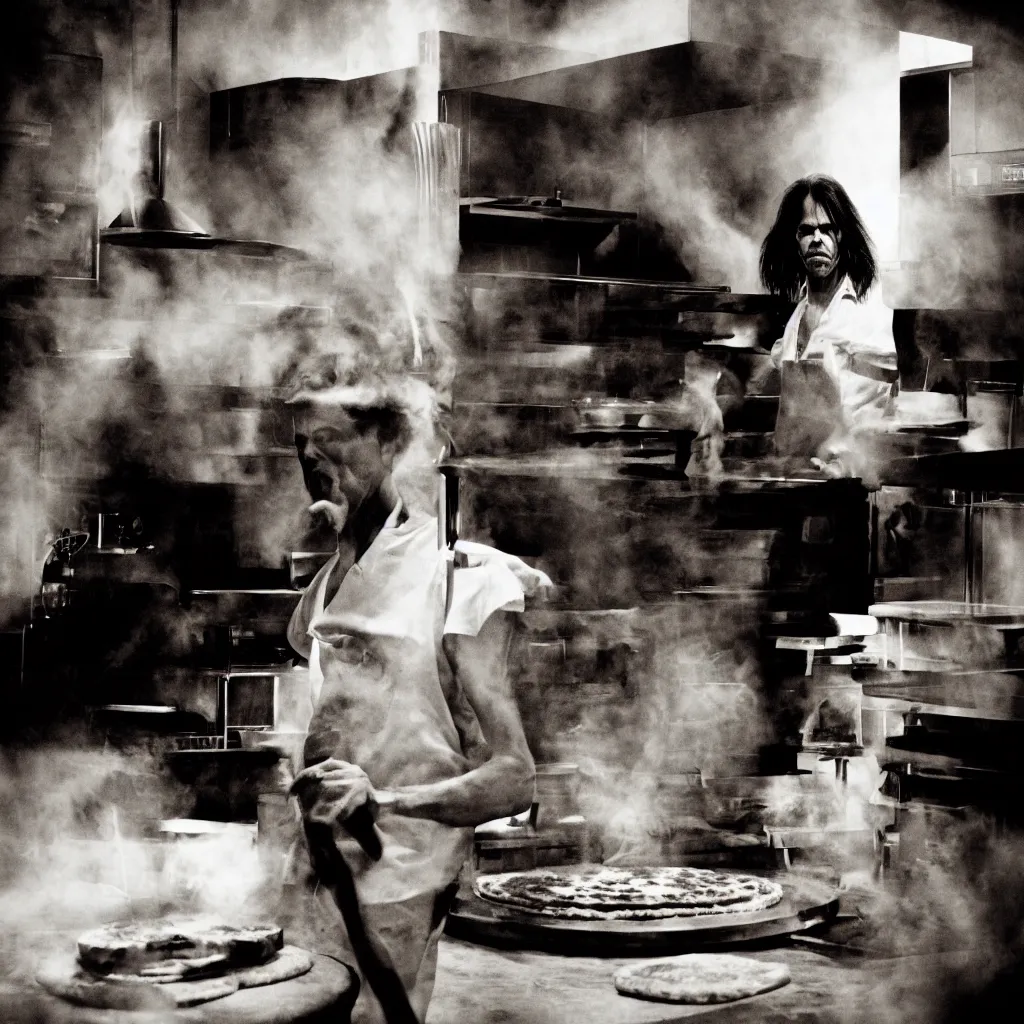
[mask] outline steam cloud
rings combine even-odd
[[[216,433],[236,452],[252,445],[243,416],[195,407],[179,385],[271,387],[304,355],[341,349],[352,361],[408,370],[417,342],[427,350],[427,372],[442,401],[451,375],[450,328],[455,299],[443,282],[459,255],[450,248],[422,247],[408,161],[391,139],[396,111],[388,104],[345,124],[325,121],[310,132],[323,142],[314,164],[297,143],[283,148],[279,164],[263,179],[189,158],[205,147],[202,116],[184,127],[168,169],[168,195],[213,230],[289,243],[311,252],[328,264],[334,300],[322,302],[324,279],[300,269],[181,253],[144,258],[104,252],[108,315],[93,316],[84,302],[50,297],[50,320],[11,386],[0,432],[0,474],[7,496],[0,513],[0,591],[12,606],[37,587],[43,536],[69,524],[59,485],[44,468],[88,476],[131,460],[168,479],[215,480],[236,471],[208,454]],[[871,24],[875,4],[845,0],[802,22],[788,52],[811,53],[835,62],[816,95],[785,107],[715,112],[657,126],[648,134],[644,201],[696,278],[757,291],[757,251],[783,187],[812,170],[837,175],[863,213],[884,261],[895,259],[899,171],[895,50],[879,52],[873,32],[839,38],[830,22],[838,11]],[[5,971],[30,971],[36,951],[30,934],[60,931],[126,908],[127,896],[158,892],[147,852],[123,843],[124,864],[110,865],[111,799],[94,795],[117,772],[145,772],[108,755],[46,751],[3,766],[0,902],[5,934],[21,939],[0,964]],[[706,765],[722,750],[752,755],[768,730],[748,642],[734,622],[728,644],[714,642],[721,623],[703,618],[687,624],[659,623],[648,691],[631,718],[612,720],[598,707],[581,721],[594,771],[613,784],[609,803],[589,809],[593,819],[635,837],[656,812],[654,795],[636,788],[643,772]],[[417,58],[417,32],[435,25],[436,9],[430,2],[273,4],[218,0],[183,6],[183,91],[190,116],[209,90],[291,75],[348,78],[413,66]],[[900,941],[922,932],[990,953],[989,973],[1020,952],[1020,850],[1013,843],[977,839],[968,858],[926,871],[906,892],[880,895],[879,926]],[[526,32],[553,45],[604,56],[687,38],[681,4],[514,4]],[[136,164],[137,121],[159,112],[125,87],[107,103],[101,222],[118,213]],[[295,537],[302,496],[297,474],[263,479],[272,502],[237,524],[264,560]],[[587,535],[558,576],[623,572],[625,584],[605,578],[609,591],[637,588],[623,537]],[[935,1020],[965,977],[952,972],[947,984],[899,1006],[900,977],[869,995],[867,1020]],[[259,872],[241,873],[226,895],[211,849],[196,866],[209,884],[195,896],[202,909],[238,909],[258,890]],[[957,224],[936,200],[921,197],[908,206],[922,249],[956,253]],[[404,473],[422,503],[433,500],[425,469],[435,453],[429,401]],[[630,199],[598,154],[578,175],[612,205]],[[719,24],[721,41],[751,42],[750,4],[735,4]],[[85,879],[107,904],[95,906],[73,889]],[[693,553],[686,530],[670,541],[680,560]],[[539,325],[524,316],[522,339],[540,346]],[[958,847],[975,838],[973,823],[954,833]],[[92,354],[70,370],[57,356]],[[573,139],[560,138],[550,148],[571,154]],[[562,398],[555,373],[544,398]],[[177,794],[158,783],[171,814]],[[566,483],[561,498],[579,500],[579,488]],[[450,28],[476,28],[469,12]],[[625,806],[632,821],[615,820]]]

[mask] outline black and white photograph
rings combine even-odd
[[[1024,6],[1002,0],[5,0],[0,11],[0,1024],[965,1024],[1019,1021],[1024,1003]]]

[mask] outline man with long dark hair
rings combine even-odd
[[[781,337],[772,348],[772,358],[782,371],[782,389],[775,441],[780,453],[820,458],[832,474],[851,473],[849,431],[879,420],[891,413],[897,375],[891,312],[874,299],[873,290],[877,280],[877,265],[870,237],[855,206],[840,183],[825,175],[813,175],[794,182],[784,194],[775,221],[761,248],[760,277],[768,291],[798,303]]]

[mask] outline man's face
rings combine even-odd
[[[832,223],[826,211],[809,194],[804,200],[802,218],[797,230],[797,237],[801,258],[808,276],[812,278],[825,279],[831,276],[838,266],[841,232]]]
[[[381,444],[377,427],[361,428],[343,408],[304,410],[293,415],[295,442],[307,490],[314,501],[326,500],[354,511],[368,497],[376,492],[391,469],[394,456],[394,444]]]

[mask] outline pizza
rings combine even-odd
[[[623,967],[614,976],[615,987],[621,994],[654,1000],[698,1004],[724,1003],[770,991],[783,986],[791,980],[789,969],[785,964],[766,962],[728,954],[702,954],[698,953]]]
[[[517,910],[559,918],[585,920],[636,920],[760,911],[779,903],[783,896],[782,886],[763,877],[688,867],[620,868],[602,866],[572,870],[513,872],[478,876],[473,889],[482,898]]]
[[[160,974],[167,981],[176,981],[237,967],[258,965],[269,961],[283,946],[283,931],[274,925],[232,926],[211,918],[189,918],[109,925],[95,929],[80,936],[78,942],[79,961],[85,969],[104,975],[115,973],[140,975],[148,969],[152,981]]]
[[[229,975],[201,980],[174,983],[163,986],[162,991],[170,993],[177,1007],[181,1008],[195,1006],[231,995],[238,991],[240,984],[237,978]]]
[[[157,984],[151,980],[137,977],[129,980],[112,976],[99,976],[83,968],[71,956],[55,955],[42,964],[36,975],[36,981],[46,992],[78,1005],[98,1009],[129,1011],[159,1011],[197,1005],[232,994],[242,987],[238,976],[230,976]]]
[[[181,959],[172,956],[160,962],[150,961],[133,973],[124,968],[102,974],[92,970],[71,957],[54,956],[37,971],[36,981],[49,993],[76,1004],[92,1008],[129,1011],[155,1011],[196,1006],[231,995],[239,990],[274,984],[301,976],[312,969],[314,959],[305,951],[293,946],[285,946],[264,962],[241,965],[224,954]],[[110,933],[112,929],[103,929],[82,937],[88,948],[93,951],[98,932]],[[119,926],[118,935],[122,941],[126,930],[141,926]]]

